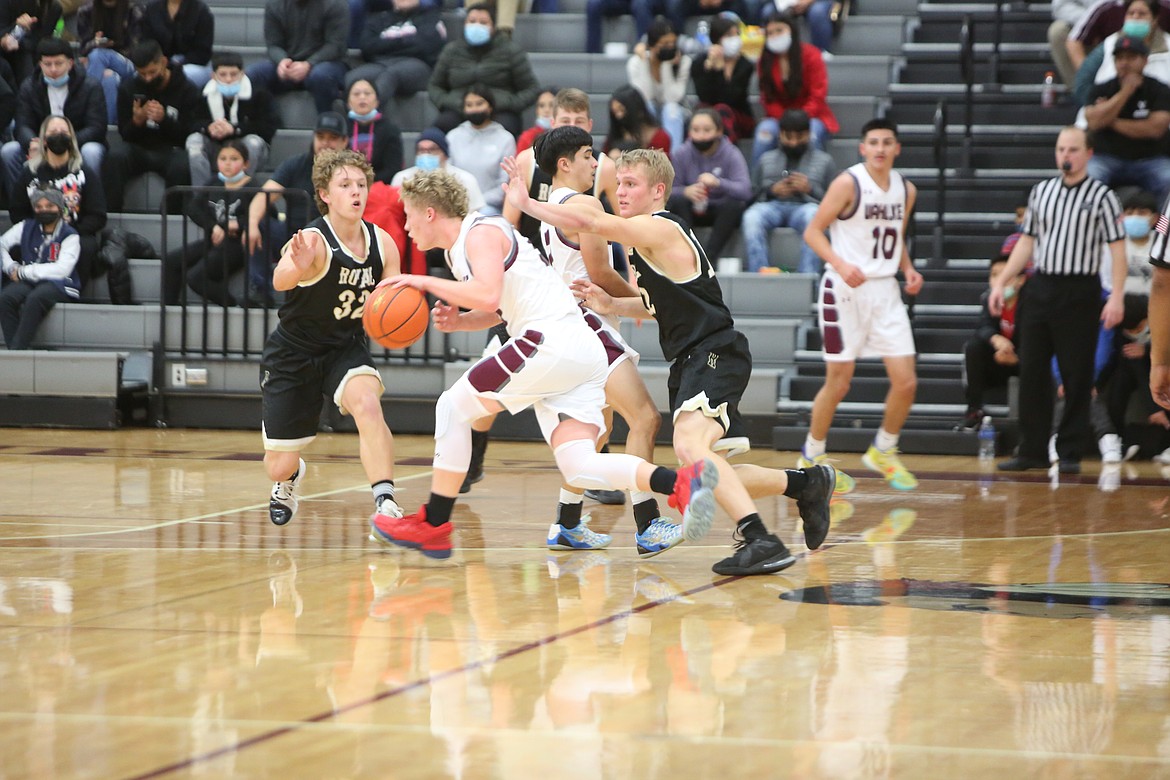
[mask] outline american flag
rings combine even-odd
[[[1159,217],[1154,227],[1155,231],[1163,235],[1170,234],[1170,217],[1167,216],[1167,213],[1163,212]]]

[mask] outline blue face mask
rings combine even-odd
[[[471,46],[479,46],[487,44],[491,37],[491,30],[489,26],[477,23],[466,23],[463,28],[466,42]]]
[[[245,170],[241,170],[240,172],[230,177],[226,176],[221,172],[217,174],[220,181],[226,184],[236,183],[242,180],[247,175]]]
[[[1122,35],[1140,38],[1144,38],[1149,34],[1151,27],[1150,22],[1145,20],[1127,20],[1123,22]]]
[[[1147,237],[1150,231],[1150,226],[1148,218],[1138,215],[1128,215],[1123,218],[1123,226],[1128,237],[1134,239],[1141,239]]]
[[[536,117],[535,124],[543,129],[547,130],[551,128],[551,117]]]
[[[421,171],[428,171],[437,170],[440,165],[440,156],[436,154],[423,153],[416,155],[415,162],[416,167]]]
[[[237,96],[240,91],[241,86],[241,82],[238,81],[231,84],[226,84],[217,81],[216,84],[218,90],[221,95],[226,98],[233,98]]]
[[[359,122],[369,122],[375,120],[379,115],[379,111],[375,109],[365,114],[359,114],[352,110],[348,110],[348,116],[351,120]]]
[[[57,78],[51,79],[46,76],[42,76],[45,84],[51,87],[63,87],[67,85],[69,80],[69,75],[67,74]]]

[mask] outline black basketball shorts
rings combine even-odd
[[[719,422],[725,433],[732,436],[742,436],[744,431],[738,407],[751,375],[752,360],[746,336],[729,328],[705,339],[672,364],[668,381],[669,401],[673,419],[682,412],[697,410]]]

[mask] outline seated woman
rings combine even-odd
[[[189,288],[208,301],[220,306],[238,305],[228,288],[231,277],[246,266],[246,235],[248,210],[254,194],[239,191],[252,183],[246,172],[249,154],[247,146],[237,138],[222,144],[217,157],[218,176],[223,188],[196,193],[188,202],[186,213],[190,220],[205,231],[205,240],[189,244],[165,255],[163,295],[167,305],[178,305],[183,297],[181,293],[184,277]]]
[[[30,157],[13,186],[9,199],[11,220],[16,223],[34,216],[30,198],[37,191],[56,190],[62,194],[66,207],[65,220],[79,236],[80,254],[76,269],[82,287],[93,276],[97,254],[100,247],[100,235],[107,222],[106,195],[96,172],[83,163],[72,124],[66,117],[50,115],[42,122],[38,136],[30,147]]]
[[[641,94],[650,109],[670,136],[673,146],[680,146],[685,140],[684,127],[688,112],[683,104],[686,98],[687,82],[692,70],[692,59],[678,49],[678,33],[666,18],[659,17],[649,26],[645,46],[640,45],[627,61],[627,76],[629,81]]]
[[[611,97],[609,115],[609,128],[603,149],[606,154],[621,143],[627,148],[639,148],[658,149],[669,155],[672,146],[671,137],[653,118],[640,92],[630,84],[617,88]]]
[[[810,116],[811,146],[824,151],[830,136],[839,130],[838,121],[827,103],[828,77],[821,51],[814,46],[800,41],[798,27],[791,16],[775,13],[768,17],[765,27],[765,49],[759,60],[759,81],[761,102],[766,116],[756,125],[751,162],[754,167],[765,152],[776,147],[779,129],[779,120],[786,109],[799,108]]]
[[[364,155],[374,169],[375,179],[388,184],[403,166],[403,146],[401,130],[380,111],[380,100],[373,83],[366,79],[358,79],[351,84],[347,93],[347,127],[349,138],[348,147]]]
[[[694,226],[711,226],[712,230],[703,244],[703,249],[712,264],[716,263],[728,241],[739,227],[743,213],[751,197],[751,179],[745,159],[739,149],[724,136],[721,117],[714,109],[707,108],[696,111],[691,120],[688,141],[676,150],[671,158],[675,169],[674,189],[667,202],[667,208]]]
[[[9,350],[29,350],[38,328],[50,310],[59,302],[79,299],[81,286],[76,267],[79,254],[79,244],[76,231],[67,224],[64,217],[67,210],[63,194],[56,190],[38,190],[31,196],[33,217],[17,223],[0,237],[0,322],[6,345]],[[18,247],[20,251],[14,259],[12,250]]]
[[[555,97],[560,88],[554,87],[544,87],[538,97],[535,109],[535,124],[523,132],[517,140],[517,154],[532,146],[536,138],[550,128],[555,106]]]
[[[495,216],[501,213],[504,195],[501,185],[506,182],[507,176],[500,166],[504,158],[515,155],[515,140],[508,130],[493,119],[496,104],[493,90],[479,83],[466,89],[463,98],[463,109],[465,121],[447,133],[446,139],[449,147],[451,164],[470,173],[476,178],[486,203],[481,212]]]
[[[722,117],[727,138],[734,143],[753,134],[756,122],[749,102],[749,89],[755,66],[741,55],[742,40],[737,20],[721,15],[712,20],[710,30],[712,43],[703,59],[693,61],[690,75],[701,107],[714,107]]]
[[[1105,38],[1086,58],[1077,72],[1074,91],[1080,105],[1087,104],[1094,85],[1107,82],[1117,77],[1113,54],[1117,41],[1124,36],[1140,37],[1146,44],[1150,53],[1142,73],[1170,86],[1170,34],[1159,27],[1157,22],[1159,11],[1149,0],[1126,0],[1123,28]]]

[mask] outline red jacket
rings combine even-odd
[[[809,43],[801,43],[802,90],[795,96],[787,96],[780,72],[780,57],[760,57],[760,81],[764,79],[763,66],[770,58],[772,65],[772,80],[776,84],[778,96],[767,94],[761,86],[761,102],[766,116],[777,119],[788,109],[802,109],[812,118],[822,121],[830,134],[837,134],[840,125],[827,102],[828,86],[828,75],[820,50]]]
[[[408,238],[405,228],[405,213],[399,188],[390,186],[380,181],[375,181],[370,187],[366,207],[363,218],[386,231],[396,244],[401,258],[401,272],[405,274],[427,275],[428,271],[425,254]]]

